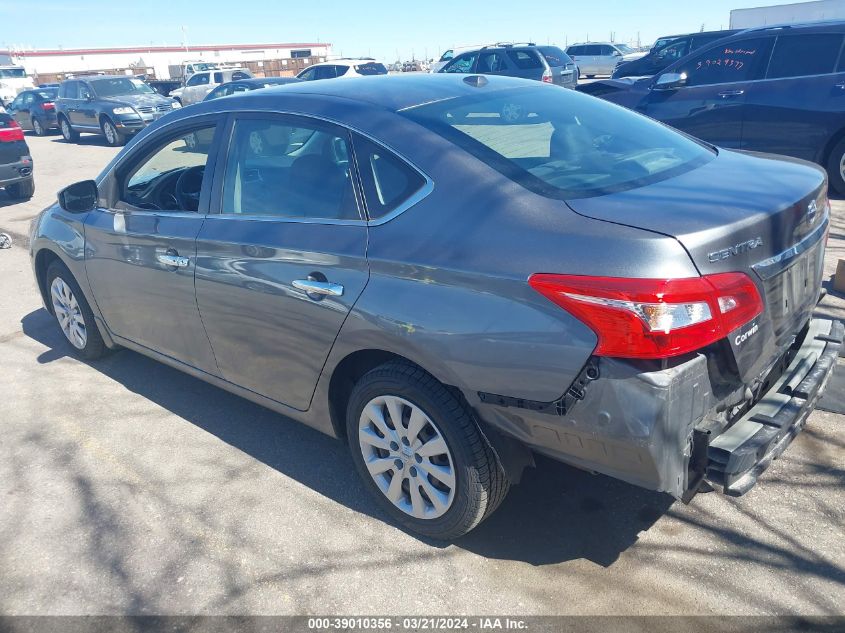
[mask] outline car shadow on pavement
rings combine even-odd
[[[526,470],[521,484],[514,487],[499,510],[472,532],[454,544],[484,557],[522,561],[534,565],[554,564],[577,559],[587,559],[601,566],[609,566],[667,511],[674,501],[670,496],[652,492],[600,475],[594,475],[539,456],[536,468]],[[134,352],[122,350],[88,365],[129,389],[289,477],[355,511],[389,521],[353,473],[353,465],[345,444],[281,415]],[[26,315],[21,322],[24,334],[48,348],[36,360],[43,365],[72,354],[52,316],[43,308]],[[316,454],[323,456],[319,469],[303,456]],[[449,544],[421,539],[435,547],[445,547]]]
[[[87,146],[110,147],[106,141],[105,137],[99,134],[90,134],[80,135],[79,138],[71,143],[65,141],[60,133],[56,138],[51,139],[51,142],[56,143],[69,144]]]
[[[0,189],[0,208],[2,208],[16,205],[17,204],[23,204],[29,200],[14,199],[7,194],[4,190]]]

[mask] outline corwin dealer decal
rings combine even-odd
[[[708,254],[708,260],[712,263],[729,258],[729,257],[745,253],[762,245],[763,243],[762,237],[757,237],[750,240],[743,242],[722,250],[712,252]]]
[[[745,333],[738,333],[735,338],[734,342],[737,346],[741,345],[753,336],[759,331],[759,324],[755,322],[753,326]]]

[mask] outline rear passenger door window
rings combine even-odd
[[[484,74],[495,74],[507,71],[508,67],[507,62],[499,52],[483,52],[480,56],[476,72]]]
[[[229,149],[223,187],[222,213],[249,216],[271,216],[296,219],[361,220],[350,167],[348,133],[339,127],[302,117],[243,117],[236,120]]]
[[[356,134],[354,138],[355,153],[364,193],[365,202],[369,219],[375,220],[400,209],[411,203],[424,188],[427,181],[419,172],[393,153],[368,139]]]
[[[819,33],[802,35],[782,35],[777,38],[771,58],[767,75],[768,78],[782,78],[817,75],[833,73],[842,47],[843,35],[834,33]]]

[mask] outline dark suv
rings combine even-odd
[[[9,115],[5,113],[0,113],[0,188],[5,189],[6,193],[14,199],[30,199],[34,193],[33,164],[29,148],[25,140],[23,131],[17,122]]]
[[[633,83],[611,80],[583,87],[583,91],[631,108],[720,147],[786,155],[815,162],[827,168],[832,188],[845,196],[845,21],[750,29],[702,48],[676,62],[654,78]]]
[[[442,73],[454,73],[500,75],[536,80],[571,88],[577,85],[577,68],[572,59],[561,49],[555,46],[540,46],[530,43],[525,45],[501,44],[485,47],[456,56],[445,66],[437,72]]]
[[[726,30],[722,31],[700,32],[683,35],[661,37],[646,56],[619,64],[613,73],[612,78],[620,78],[638,76],[652,76],[660,72],[673,63],[690,53],[695,51],[720,39],[731,36],[740,31],[734,30]]]
[[[142,80],[125,76],[88,76],[63,81],[59,88],[56,106],[59,127],[65,140],[69,142],[77,142],[80,132],[102,134],[110,146],[121,146],[126,139],[159,118],[181,106],[173,99],[160,95]]]

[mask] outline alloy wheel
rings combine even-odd
[[[105,121],[103,125],[103,129],[105,136],[107,140],[110,145],[114,145],[117,141],[117,134],[115,129],[113,125],[109,121]]]
[[[377,486],[389,501],[404,513],[419,519],[436,519],[448,511],[454,499],[456,486],[456,471],[451,453],[442,433],[431,419],[421,408],[400,397],[385,395],[372,398],[363,409],[359,421],[359,442],[366,467]]]
[[[61,124],[61,130],[64,138],[69,141],[71,139],[72,135],[70,127],[68,123],[65,119],[62,119]]]
[[[840,175],[843,180],[845,180],[845,154],[844,152],[840,158],[839,165],[839,167]]]
[[[36,135],[38,136],[42,136],[44,135],[44,131],[43,127],[38,119],[33,119],[33,129]]]
[[[56,318],[63,332],[70,343],[76,348],[80,350],[85,348],[87,341],[87,328],[79,305],[69,285],[60,277],[55,277],[51,285],[51,296],[52,304]]]

